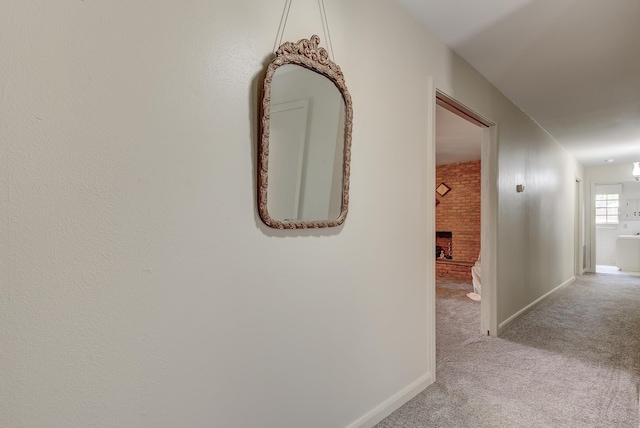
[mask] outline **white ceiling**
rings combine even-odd
[[[614,163],[628,163],[640,160],[640,0],[482,0],[395,0],[419,19],[423,24],[473,66],[586,166],[603,164],[606,159],[614,159]]]
[[[466,162],[481,159],[482,131],[481,127],[465,119],[438,105],[436,107],[436,165],[444,165],[461,162]]]

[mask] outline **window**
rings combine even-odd
[[[597,227],[605,227],[611,225],[619,225],[620,203],[620,198],[623,188],[622,184],[617,183],[615,184],[596,184],[595,189],[595,222]]]
[[[595,219],[596,225],[618,224],[619,208],[619,194],[615,193],[607,193],[605,194],[596,194],[595,199]]]

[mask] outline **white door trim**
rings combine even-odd
[[[478,125],[483,127],[481,158],[481,281],[482,289],[480,330],[484,334],[497,336],[498,332],[497,303],[498,288],[497,277],[497,265],[498,189],[498,167],[497,124],[465,106],[453,98],[436,89],[436,95],[433,99],[434,116],[436,103],[441,106]],[[435,176],[435,153],[433,153],[434,161],[432,176]],[[431,229],[435,235],[435,222]],[[435,149],[435,137],[433,148]],[[433,275],[435,276],[435,267]]]

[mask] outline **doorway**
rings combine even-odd
[[[471,269],[477,260],[481,263],[481,315],[478,325],[482,333],[493,336],[498,335],[497,312],[497,286],[496,282],[497,260],[497,149],[496,128],[495,124],[437,89],[436,91],[434,116],[439,114],[451,120],[457,120],[461,128],[467,129],[473,134],[474,127],[477,132],[475,142],[466,145],[454,136],[444,138],[443,134],[438,132],[438,124],[436,116],[436,163],[441,164],[452,163],[473,162],[475,158],[480,161],[480,192],[479,247],[475,251],[475,257],[469,256],[470,252],[463,252],[463,257],[472,260],[459,260],[465,264],[472,264],[466,267],[471,280]],[[451,256],[451,260],[455,260],[455,234],[451,252],[447,246],[445,256]],[[440,194],[443,202],[447,195]],[[447,264],[442,258],[440,263]],[[436,186],[442,184],[436,180]]]
[[[576,177],[575,179],[574,198],[574,276],[578,276],[583,274],[585,268],[584,261],[585,246],[583,241],[584,231],[584,204],[582,200],[582,183],[580,179]]]
[[[638,272],[625,270],[626,265],[624,261],[627,251],[617,251],[620,237],[626,235],[634,235],[640,232],[640,228],[632,220],[636,208],[628,209],[630,203],[635,202],[640,193],[640,183],[629,180],[622,180],[618,182],[597,182],[592,185],[592,193],[591,198],[594,205],[593,211],[592,258],[596,273],[615,274],[638,275]]]

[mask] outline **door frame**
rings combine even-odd
[[[574,275],[576,276],[584,274],[585,265],[584,261],[585,255],[583,250],[584,246],[584,214],[583,191],[582,192],[583,184],[583,180],[578,177],[575,177],[574,198],[574,260]]]
[[[493,122],[436,88],[432,100],[430,121],[433,125],[432,139],[433,147],[433,158],[431,163],[433,176],[429,182],[435,184],[435,108],[436,104],[441,106],[465,119],[482,127],[481,170],[481,273],[482,288],[480,331],[494,337],[498,335],[497,298],[498,294],[497,267],[498,250],[497,246],[498,206],[498,166],[497,125]],[[435,235],[435,206],[433,206],[433,222],[431,226],[432,235]],[[433,272],[433,281],[435,289],[435,266]],[[435,299],[433,310],[435,314]]]

